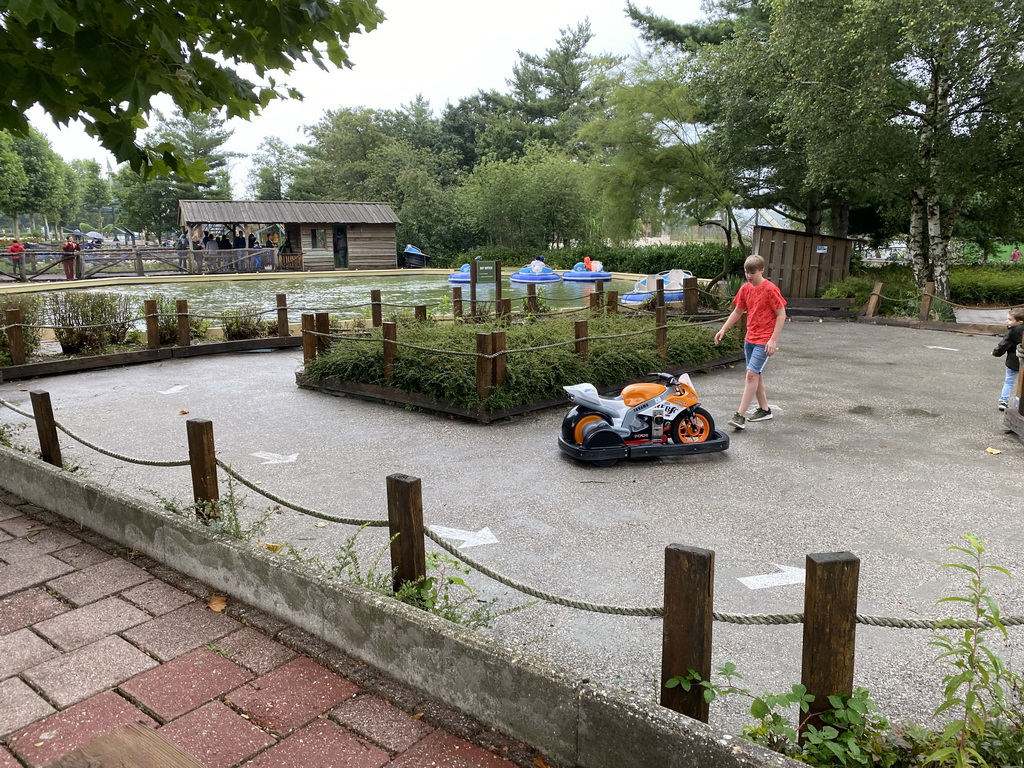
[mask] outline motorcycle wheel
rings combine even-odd
[[[577,445],[582,445],[584,437],[584,429],[587,425],[602,421],[608,423],[608,419],[603,416],[603,415],[590,411],[575,414],[563,424],[564,433],[568,439],[569,434]]]
[[[690,416],[683,415],[674,420],[671,425],[670,436],[675,443],[698,443],[705,442],[715,434],[715,423],[710,413],[701,407],[697,407],[691,410]]]

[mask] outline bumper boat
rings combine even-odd
[[[511,275],[510,281],[514,283],[543,283],[556,282],[562,279],[561,275],[553,270],[544,263],[542,259],[536,259],[530,263]]]
[[[612,280],[612,273],[604,271],[602,263],[598,261],[591,261],[589,257],[580,262],[576,263],[573,268],[562,273],[562,279],[568,282],[598,282]]]
[[[656,293],[657,278],[662,277],[666,304],[683,302],[684,295],[683,288],[683,280],[694,276],[689,270],[676,269],[649,275],[637,281],[633,290],[622,295],[619,301],[620,305],[630,307],[638,307],[654,297]]]

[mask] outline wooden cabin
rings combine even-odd
[[[398,267],[396,229],[400,221],[390,206],[384,203],[324,201],[179,200],[178,224],[188,231],[188,237],[208,231],[268,232],[280,251],[279,268],[301,271],[328,271],[338,269],[394,269]]]

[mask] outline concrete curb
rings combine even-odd
[[[521,741],[527,742],[559,763],[584,768],[620,768],[625,765],[656,765],[665,768],[738,768],[742,766],[796,766],[800,764],[639,698],[584,679],[579,673],[555,667],[483,635],[349,583],[324,578],[290,562],[81,477],[66,473],[24,453],[0,446],[0,477],[4,488],[38,506],[76,522],[308,632],[386,674]]]

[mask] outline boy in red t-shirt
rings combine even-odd
[[[744,270],[747,282],[743,284],[734,299],[734,309],[714,338],[716,345],[720,342],[726,331],[741,319],[743,313],[747,312],[747,329],[744,347],[746,362],[746,378],[739,408],[727,424],[738,429],[744,429],[748,421],[763,421],[772,419],[773,415],[768,403],[762,371],[768,360],[778,349],[778,339],[786,319],[785,302],[777,286],[764,278],[764,259],[756,254],[745,259]],[[758,404],[757,410],[747,418],[746,412],[755,396]]]

